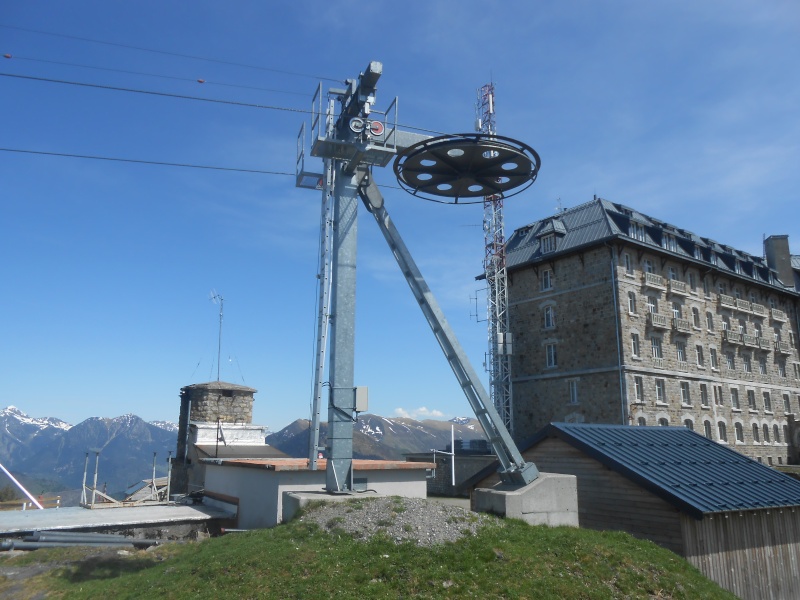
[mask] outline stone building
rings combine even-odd
[[[255,389],[235,384],[217,381],[186,386],[180,389],[181,402],[176,456],[172,462],[171,493],[182,494],[204,490],[206,467],[202,460],[208,458],[251,458],[255,459],[285,457],[285,454],[266,444],[267,427],[252,424],[252,414]]]
[[[515,230],[508,240],[507,253],[510,324],[515,346],[512,360],[514,438],[524,440],[551,421],[645,425],[682,425],[767,464],[786,464],[795,430],[794,418],[800,411],[800,361],[797,347],[800,298],[800,257],[790,255],[787,235],[765,239],[765,258],[754,256],[597,197],[592,201]]]

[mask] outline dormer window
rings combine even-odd
[[[546,253],[554,252],[556,248],[556,242],[554,234],[549,234],[541,237],[541,251],[543,254]]]
[[[630,222],[629,229],[629,236],[633,238],[641,241],[645,241],[645,229],[643,225],[639,223],[634,222]]]

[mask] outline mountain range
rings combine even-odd
[[[452,426],[455,439],[468,440],[484,439],[483,431],[476,419],[470,418],[456,418],[449,421],[429,420],[420,421],[408,418],[388,418],[370,414],[362,414],[354,425],[353,440],[353,458],[388,460],[404,460],[404,454],[426,452],[433,449],[442,450],[450,443]],[[306,457],[308,452],[309,420],[297,420],[280,431],[267,436],[266,442],[292,457]],[[320,423],[320,446],[325,446],[327,435],[327,423]]]
[[[93,417],[73,426],[57,418],[32,418],[16,407],[10,406],[0,411],[0,462],[33,493],[81,489],[86,465],[88,485],[94,480],[95,451],[99,451],[98,474],[98,488],[105,488],[109,493],[118,494],[137,482],[152,477],[154,452],[156,455],[156,476],[167,475],[167,454],[176,448],[177,424],[163,421],[146,422],[132,413],[114,418]],[[354,458],[403,460],[403,454],[443,450],[450,442],[452,426],[456,438],[464,441],[483,439],[483,432],[477,420],[470,418],[457,418],[450,421],[418,420],[406,418],[387,418],[370,414],[362,414],[354,425],[353,444]],[[298,420],[267,437],[265,442],[293,457],[306,457],[308,452],[309,420]],[[326,443],[327,423],[321,423],[320,446]],[[4,485],[5,476],[0,473],[0,488]]]
[[[11,405],[0,412],[0,463],[24,481],[32,482],[46,492],[64,489],[80,489],[88,456],[87,482],[91,484],[94,478],[95,450],[100,450],[98,466],[98,487],[105,485],[108,492],[118,492],[143,479],[152,477],[153,453],[156,452],[156,475],[161,476],[167,473],[167,451],[175,451],[177,426],[167,422],[148,423],[135,415],[129,414],[114,418],[93,417],[74,426],[55,418],[33,418]],[[39,490],[34,487],[30,491],[37,494]]]

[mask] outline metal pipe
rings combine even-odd
[[[39,509],[43,509],[43,507],[17,479],[0,463],[0,468],[11,480]]]
[[[93,485],[92,492],[91,506],[94,506],[96,494],[97,483],[99,463],[99,451],[96,451],[96,460]]]

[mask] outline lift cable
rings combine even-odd
[[[178,94],[105,85],[47,78],[16,74],[0,73],[0,76],[62,84],[135,93],[191,100],[248,107],[310,114],[312,110],[247,103],[238,101],[207,98]]]
[[[82,68],[101,71],[137,75],[179,81],[221,86],[243,89],[295,95],[306,97],[310,97],[311,94],[292,91],[261,87],[211,81],[201,78],[194,79],[187,77],[182,77],[113,68],[96,66],[83,64],[20,56],[15,54],[3,54],[3,58],[10,59]]]
[[[343,83],[340,79],[325,77],[299,72],[278,69],[256,65],[248,64],[174,52],[159,50],[138,46],[100,40],[66,34],[59,33],[27,28],[3,24],[0,24],[0,27],[15,30],[94,43],[153,53],[158,54],[204,61],[220,64],[247,68],[278,73],[282,74]]]
[[[225,171],[258,174],[290,176],[294,176],[294,173],[286,172],[226,167],[156,161],[92,155],[86,155],[23,149],[5,148],[0,148],[0,151],[5,152],[40,155],[86,159],[130,163],[189,168]]]
[[[83,87],[135,93],[173,98],[239,106],[253,108],[276,110],[306,114],[312,114],[313,110],[267,105],[263,105],[231,100],[215,99],[179,94],[113,86],[48,78],[17,74],[5,73],[0,72],[0,77],[6,77]],[[444,132],[408,125],[398,124],[398,127],[439,135],[445,135]]]

